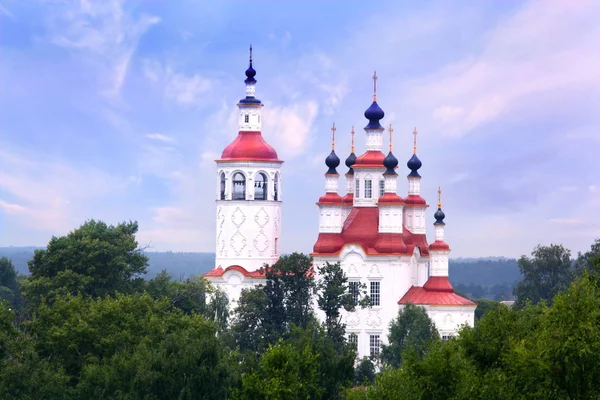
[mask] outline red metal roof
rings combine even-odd
[[[260,270],[253,271],[249,272],[244,268],[238,265],[233,265],[224,269],[221,267],[214,268],[202,276],[209,277],[221,277],[227,272],[231,270],[240,272],[244,277],[261,278],[265,278],[265,274],[260,272]]]
[[[399,300],[398,304],[405,304],[410,303],[414,304],[438,306],[442,305],[449,306],[474,306],[477,304],[455,293],[454,290],[447,277],[430,277],[423,287],[412,286],[403,297]]]
[[[319,205],[337,205],[341,206],[342,204],[342,198],[336,193],[326,193],[325,195],[320,197],[319,200],[316,204]]]
[[[219,161],[266,161],[281,162],[274,148],[267,143],[262,136],[260,131],[240,131],[234,141],[225,148]]]
[[[346,194],[342,199],[343,204],[346,206],[352,206],[353,204],[353,199],[354,195],[350,193],[351,194]]]
[[[386,206],[387,205],[402,205],[403,203],[403,199],[399,196],[394,193],[384,193],[384,195],[379,198],[377,204]]]
[[[360,168],[384,168],[383,163],[384,158],[385,160],[385,155],[380,151],[368,151],[362,155],[358,157],[355,163],[352,167],[353,169]]]
[[[426,205],[426,201],[419,195],[410,195],[405,198],[404,199],[404,203],[407,205],[421,206]]]
[[[431,251],[449,251],[450,249],[449,245],[446,242],[442,241],[436,241],[428,246]]]

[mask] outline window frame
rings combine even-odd
[[[360,282],[358,281],[350,281],[348,282],[349,286],[349,292],[352,294],[354,303],[358,304],[360,292]]]
[[[370,179],[365,179],[364,184],[364,198],[367,199],[371,199],[372,197],[372,180]]]
[[[379,182],[379,197],[382,197],[385,193],[385,181],[384,179],[380,179]]]
[[[369,339],[369,350],[370,358],[373,359],[378,360],[380,356],[381,348],[381,338],[379,334],[370,334]]]
[[[369,291],[370,305],[373,307],[379,307],[381,303],[381,283],[378,279],[377,281],[370,281],[369,287]],[[376,290],[373,289],[376,288]]]
[[[355,179],[355,197],[358,198],[360,197],[360,179],[356,178],[358,179]]]

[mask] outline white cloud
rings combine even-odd
[[[484,37],[484,46],[479,54],[471,55],[440,70],[412,82],[408,98],[417,102],[422,109],[429,110],[437,128],[449,136],[460,136],[477,127],[495,120],[510,112],[515,112],[525,99],[532,103],[531,96],[546,100],[550,97],[559,98],[565,94],[562,89],[600,86],[600,76],[596,70],[600,57],[600,51],[597,39],[600,35],[600,26],[596,22],[600,4],[596,2],[548,2],[533,1],[524,6],[512,17],[502,20]]]
[[[306,101],[304,102],[297,102],[290,106],[278,106],[268,105],[263,112],[263,135],[268,139],[266,140],[277,149],[280,158],[287,159],[291,159],[302,154],[310,145],[312,141],[312,130],[314,122],[318,112],[318,105],[316,101]]]
[[[135,18],[122,10],[122,1],[118,0],[92,1],[81,0],[77,3],[69,2],[67,11],[50,19],[50,41],[56,45],[76,51],[83,52],[93,66],[99,68],[102,74],[102,93],[111,97],[118,96],[125,81],[131,59],[138,45],[140,39],[149,28],[160,21],[159,17],[144,15]]]
[[[0,189],[6,193],[4,198],[0,198],[0,208],[21,224],[37,230],[65,233],[75,225],[88,218],[90,202],[123,191],[129,182],[125,180],[120,180],[94,168],[88,167],[74,167],[61,161],[56,161],[35,155],[36,163],[30,162],[31,154],[24,156],[17,151],[0,150],[0,163],[3,167],[0,171]]]
[[[204,78],[197,74],[195,74],[189,77],[181,74],[172,74],[165,88],[165,95],[167,98],[172,99],[181,104],[186,105],[194,104],[206,93],[211,89],[212,85],[210,80]]]
[[[596,193],[598,191],[598,187],[595,185],[590,185],[588,188],[589,192]]]
[[[174,143],[175,139],[167,135],[156,133],[146,134],[146,138],[157,141],[167,143]]]

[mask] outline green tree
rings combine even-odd
[[[24,295],[29,305],[35,308],[42,302],[42,298],[52,302],[57,295],[81,293],[84,297],[101,297],[118,293],[132,293],[143,288],[143,280],[140,276],[146,272],[148,258],[144,255],[135,238],[138,227],[137,222],[122,223],[116,226],[108,226],[103,222],[90,220],[66,236],[52,238],[45,250],[36,250],[33,259],[28,263],[31,274],[24,287]]]
[[[403,357],[408,350],[413,351],[417,354],[419,358],[423,356],[431,342],[439,340],[439,335],[436,328],[423,307],[411,304],[407,304],[404,308],[399,311],[397,318],[391,322],[388,337],[389,345],[382,345],[381,359],[384,364],[396,368],[402,364]]]
[[[360,385],[371,384],[374,382],[376,374],[375,366],[368,356],[363,358],[356,366],[354,378],[353,382],[355,386]]]
[[[233,335],[235,343],[240,349],[243,352],[249,351],[254,353],[258,353],[265,349],[272,340],[275,341],[280,337],[279,332],[273,333],[269,321],[268,312],[269,299],[263,287],[259,286],[251,289],[246,288],[242,290],[236,309],[234,311],[234,316],[231,327],[231,334]]]
[[[595,267],[594,269],[595,260],[600,259],[600,238],[597,238],[591,246],[589,251],[583,253],[579,252],[575,264],[575,268],[577,275],[581,276],[585,270],[594,273]]]
[[[342,309],[348,312],[354,311],[358,305],[366,306],[364,300],[366,297],[365,284],[353,289],[360,291],[362,288],[362,295],[358,292],[356,301],[354,294],[348,287],[348,280],[344,272],[339,263],[327,263],[318,269],[318,273],[320,278],[316,284],[317,298],[317,303],[320,309],[324,312],[325,316],[324,326],[332,340],[341,347],[345,342],[345,330],[346,326],[342,322],[340,313]],[[363,303],[359,302],[362,297]]]
[[[495,309],[499,306],[503,306],[503,304],[493,300],[485,299],[476,299],[477,307],[475,311],[475,320],[477,321],[483,317],[487,313]]]
[[[567,287],[573,278],[573,270],[570,255],[570,251],[566,249],[561,245],[556,245],[552,244],[549,246],[537,246],[532,253],[532,258],[522,256],[518,261],[519,268],[524,277],[517,285],[514,289],[517,304],[520,308],[529,300],[535,304],[543,300],[549,303],[556,294]]]
[[[272,323],[275,329],[282,327],[284,333],[288,324],[292,324],[305,328],[313,316],[311,299],[314,288],[312,265],[312,258],[300,253],[295,252],[290,255],[282,256],[273,266],[262,269],[266,272],[266,282],[265,291],[270,300],[270,312]]]
[[[318,373],[319,374],[318,354],[314,352],[310,345],[300,349],[280,339],[275,345],[269,348],[260,361],[258,370],[243,377],[241,389],[235,394],[233,398],[254,400],[267,399],[273,400],[314,399],[321,398],[323,390],[319,385]]]
[[[17,274],[11,260],[6,257],[0,257],[0,301],[4,300],[9,302],[12,307],[18,308],[20,304],[20,295],[19,286],[17,282]]]

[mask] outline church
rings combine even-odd
[[[426,217],[429,205],[420,195],[421,176],[418,171],[423,165],[417,155],[417,132],[415,128],[413,151],[408,161],[407,194],[403,197],[397,194],[398,160],[392,152],[392,128],[389,124],[389,153],[382,153],[385,129],[381,124],[385,114],[377,102],[377,75],[373,75],[373,100],[365,112],[365,152],[358,157],[355,153],[354,127],[352,131],[352,149],[346,160],[345,193],[339,194],[340,177],[337,170],[341,162],[335,151],[335,124],[332,128],[332,150],[325,160],[325,193],[317,200],[319,227],[312,254],[315,270],[326,263],[340,263],[349,281],[349,290],[358,298],[360,284],[365,285],[370,299],[370,307],[342,314],[349,341],[356,343],[359,357],[368,356],[378,358],[381,346],[386,341],[389,325],[403,306],[409,303],[423,306],[444,339],[453,335],[465,324],[473,326],[476,303],[456,294],[448,278],[449,246],[444,237],[444,219],[439,188],[437,210],[434,214],[435,239],[430,245],[426,236]],[[223,289],[232,303],[236,302],[242,290],[264,283],[265,277],[259,270],[264,264],[271,265],[280,257],[283,197],[282,182],[282,160],[261,135],[261,110],[264,104],[255,96],[256,82],[250,48],[250,64],[245,74],[245,97],[238,102],[239,133],[235,140],[224,149],[217,163],[216,214],[216,266],[203,276],[213,284]]]

